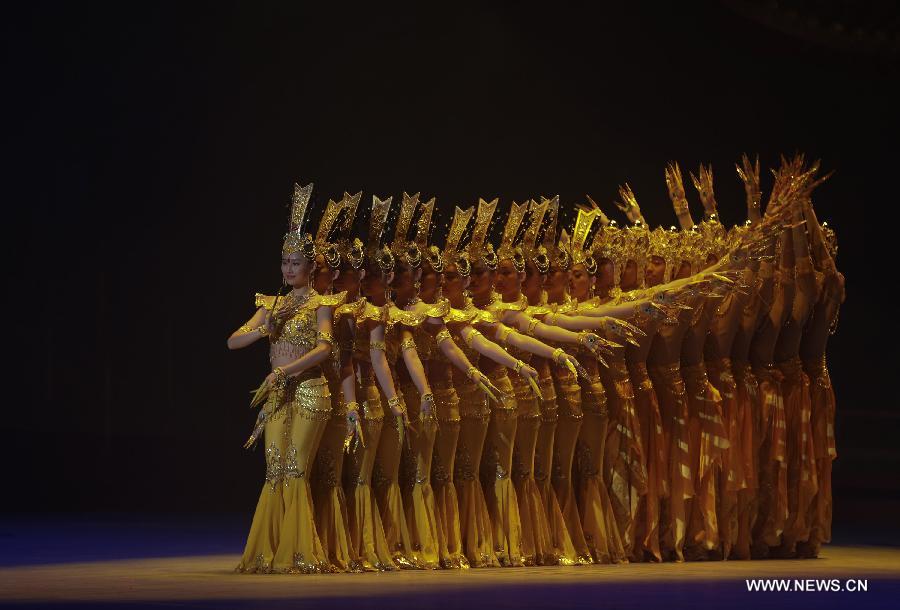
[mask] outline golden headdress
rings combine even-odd
[[[381,248],[381,242],[392,201],[392,196],[383,200],[373,194],[373,200],[371,210],[369,232],[366,248],[366,254],[370,261],[376,261],[383,272],[387,273],[394,269],[393,255],[388,248]]]
[[[362,195],[361,191],[353,196],[345,191],[343,197],[338,203],[330,199],[320,220],[315,239],[316,252],[322,254],[329,267],[333,269],[338,269],[345,258],[356,268],[362,263],[362,245],[357,238],[352,245],[349,239],[349,232],[352,226],[358,205]]]
[[[421,263],[422,253],[415,241],[409,239],[409,232],[415,212],[419,202],[420,193],[411,196],[403,191],[401,205],[398,215],[393,239],[390,248],[394,255],[413,268],[417,268]]]
[[[529,208],[529,224],[522,241],[521,248],[526,258],[532,261],[539,273],[546,274],[549,269],[549,255],[546,248],[542,245],[537,245],[537,240],[546,214],[551,202],[543,197],[541,203],[539,204],[533,200],[530,201]]]
[[[436,200],[434,196],[428,201],[420,204],[421,213],[417,221],[417,229],[415,238],[415,242],[429,265],[435,272],[440,273],[443,271],[443,259],[440,249],[433,245],[429,244],[432,225],[432,218]]]
[[[282,255],[289,255],[299,251],[307,258],[311,260],[316,256],[312,237],[308,233],[304,233],[303,229],[313,188],[313,182],[303,187],[295,183],[293,189],[288,231],[284,238]]]
[[[623,256],[625,251],[623,231],[613,219],[604,224],[596,233],[588,250],[593,253],[593,257],[596,261],[599,269],[600,263],[607,260],[613,264],[613,278],[614,288],[620,284],[620,274],[625,262]]]
[[[668,282],[675,270],[675,265],[679,262],[677,259],[679,255],[680,238],[678,230],[674,226],[667,229],[662,227],[658,227],[647,232],[647,241],[646,258],[644,262],[651,257],[661,257],[665,262],[666,270],[665,268],[663,282]]]
[[[467,250],[470,261],[479,260],[491,269],[496,269],[498,261],[497,256],[491,243],[487,241],[487,236],[499,199],[495,198],[490,203],[479,197],[475,226]]]
[[[570,237],[567,231],[564,228],[560,233],[558,242],[555,248],[555,252],[552,260],[552,264],[561,269],[567,272],[571,267],[572,260],[570,247],[571,247]]]
[[[585,246],[593,224],[598,215],[594,210],[587,211],[579,208],[571,239],[570,250],[572,261],[572,265],[584,263],[588,269],[588,273],[592,275],[596,272],[596,261],[591,255],[590,251],[585,252]]]
[[[513,201],[509,211],[499,247],[497,251],[498,260],[511,259],[515,267],[518,272],[524,272],[525,268],[525,261],[523,251],[518,245],[519,230],[525,217],[529,204],[528,202],[518,204]]]
[[[452,220],[447,235],[443,255],[445,261],[455,263],[460,274],[467,277],[472,269],[467,255],[464,251],[460,251],[460,242],[475,212],[474,205],[464,210],[456,205]]]

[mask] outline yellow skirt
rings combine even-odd
[[[359,560],[362,568],[367,571],[388,571],[396,568],[387,543],[378,506],[372,485],[372,479],[376,452],[379,444],[384,416],[378,389],[373,379],[364,379],[360,390],[362,415],[362,424],[365,446],[355,445],[347,459],[347,467],[345,473],[345,493],[348,500],[348,513],[350,548],[350,554]]]
[[[420,414],[420,395],[414,385],[410,384],[402,387],[402,392],[410,420],[408,432],[408,442],[402,447],[401,478],[402,484],[400,488],[413,558],[417,566],[427,569],[437,569],[440,565],[438,526],[436,503],[431,481],[432,458],[437,429],[436,420],[426,421]]]
[[[646,555],[656,561],[661,561],[659,532],[660,520],[660,501],[668,496],[668,478],[666,470],[667,461],[665,450],[665,442],[657,394],[644,363],[634,363],[629,365],[629,373],[634,390],[635,406],[640,423],[642,445],[644,452],[647,471],[647,493],[640,497],[637,514],[637,522],[635,532],[635,545],[643,549]]]
[[[636,519],[640,498],[647,493],[647,473],[639,420],[636,412],[634,392],[625,362],[619,359],[610,362],[609,368],[602,371],[601,375],[606,383],[609,420],[604,456],[604,473],[617,525],[626,556],[630,558],[643,557],[642,549],[635,549]]]
[[[283,390],[272,394],[263,408],[270,416],[264,431],[267,463],[266,480],[259,499],[246,546],[237,572],[317,573],[333,571],[318,537],[311,492],[307,476],[311,471],[313,461],[331,411],[330,395],[325,378],[319,377],[291,383]]]
[[[690,505],[686,538],[686,549],[691,551],[691,558],[707,557],[714,558],[721,556],[719,531],[718,496],[720,479],[725,453],[730,446],[722,414],[721,395],[710,382],[704,363],[682,367],[682,375],[686,386],[688,401],[688,411],[689,451],[694,479],[694,496]]]
[[[812,426],[818,489],[811,505],[808,520],[810,527],[809,539],[807,543],[798,545],[798,554],[805,557],[816,557],[822,543],[831,542],[832,506],[832,461],[837,457],[834,430],[836,401],[824,355],[822,358],[804,363],[804,367],[811,381],[810,400],[812,408],[811,422]]]
[[[577,494],[583,531],[594,562],[599,563],[625,563],[627,559],[619,532],[605,480],[604,463],[605,446],[609,420],[606,394],[602,383],[598,380],[590,383],[581,381],[580,391],[583,419],[576,448],[575,467],[578,483]],[[556,377],[557,389],[561,392],[573,392],[573,386],[580,382],[569,372],[560,372]]]
[[[797,542],[809,541],[812,524],[809,520],[809,512],[818,489],[816,465],[816,455],[813,430],[811,425],[812,409],[809,378],[803,370],[800,358],[795,358],[778,365],[784,377],[783,383],[786,429],[786,450],[788,497],[788,514],[783,539],[783,547],[780,551],[782,555],[791,556],[795,555]]]
[[[655,365],[648,368],[659,401],[665,446],[666,462],[667,466],[665,476],[668,480],[668,496],[661,501],[660,520],[660,547],[664,559],[684,560],[684,547],[686,535],[687,509],[687,501],[692,498],[694,493],[692,468],[688,444],[688,409],[685,385],[681,375],[679,362],[668,365]]]
[[[459,397],[460,429],[454,464],[454,485],[458,499],[459,521],[462,552],[471,567],[500,567],[495,554],[491,518],[481,480],[481,465],[491,414],[486,395],[475,384],[458,384],[456,389]]]
[[[519,503],[515,487],[510,477],[513,465],[513,449],[517,428],[517,406],[512,386],[505,369],[497,368],[489,376],[494,385],[504,394],[500,404],[491,404],[491,413],[480,471],[492,527],[492,536],[496,558],[501,566],[523,566],[522,542],[523,528],[519,512]]]

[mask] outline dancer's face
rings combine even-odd
[[[620,286],[623,291],[629,291],[638,288],[638,274],[636,261],[632,259],[626,261],[620,280]]]
[[[595,287],[598,293],[603,294],[607,294],[609,290],[613,288],[615,284],[614,271],[615,271],[613,262],[607,258],[601,258],[598,262],[598,269]]]
[[[594,279],[587,271],[586,267],[582,262],[573,266],[569,273],[569,294],[580,301],[590,298],[590,289]]]
[[[496,290],[506,298],[517,298],[521,289],[521,283],[525,273],[521,274],[515,269],[512,259],[504,259],[499,262],[496,274]]]
[[[442,280],[442,275],[434,271],[428,264],[424,264],[423,271],[420,282],[420,297],[425,303],[434,303]]]
[[[535,304],[539,302],[545,280],[545,276],[540,273],[535,265],[530,260],[526,264],[525,277],[521,287],[522,291],[531,304]]]
[[[687,261],[682,261],[676,274],[675,275],[674,279],[682,279],[691,276],[691,263]]]
[[[414,284],[416,271],[407,265],[398,261],[395,266],[394,276],[391,287],[395,294],[394,298],[397,303],[404,305],[410,301],[415,295],[415,289]]]
[[[361,288],[366,299],[373,304],[380,305],[385,302],[385,287],[386,289],[385,279],[377,265],[373,265],[372,267],[367,269],[362,281]]]
[[[299,288],[308,285],[310,268],[310,261],[303,256],[299,251],[294,253],[282,256],[281,265],[281,270],[284,282],[293,288]]]
[[[349,297],[353,297],[357,296],[359,284],[359,271],[348,265],[342,265],[339,275],[334,281],[334,290],[338,292],[346,291]]]
[[[444,294],[453,305],[458,307],[462,306],[463,294],[469,280],[459,273],[456,263],[448,263],[445,267],[443,275],[443,290]]]
[[[326,264],[323,255],[317,254],[315,259],[316,265],[313,274],[313,287],[318,293],[322,294],[326,293],[331,285],[333,273],[335,273]]]
[[[484,300],[489,298],[493,290],[496,277],[496,271],[492,270],[481,262],[472,266],[470,289],[473,298],[480,300]]]
[[[552,265],[545,285],[547,289],[548,297],[548,301],[555,303],[562,302],[565,298],[566,291],[568,284],[568,271],[555,265]]]
[[[648,261],[645,271],[645,281],[648,286],[655,286],[660,284],[663,282],[666,265],[665,259],[659,256],[651,256]]]

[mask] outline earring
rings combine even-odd
[[[420,280],[419,282],[418,280],[414,282],[414,289],[416,297],[418,297],[420,293]]]
[[[385,299],[386,303],[390,303],[391,301],[391,290],[389,287],[385,289]]]

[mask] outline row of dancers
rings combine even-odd
[[[836,327],[845,281],[835,266],[836,244],[833,230],[818,221],[810,197],[825,178],[801,156],[782,160],[763,213],[759,165],[744,157],[736,169],[746,189],[748,221],[727,230],[718,220],[711,166],[690,175],[704,209],[704,221],[694,223],[677,163],[668,166],[664,174],[680,227],[650,229],[628,184],[618,189],[628,225],[611,221],[593,201],[578,207],[574,226],[561,228],[559,197],[513,203],[498,223],[498,199],[454,211],[439,246],[433,244],[435,200],[402,194],[391,238],[387,234],[393,199],[373,197],[368,215],[358,214],[362,193],[327,202],[314,233],[308,218],[313,185],[295,186],[281,263],[285,288],[275,295],[257,294],[253,316],[227,339],[231,350],[269,339],[271,369],[250,404],[262,408],[246,447],[262,442],[267,470],[238,572],[316,573],[816,556],[831,534],[831,462],[835,458],[834,399],[825,358],[827,340]],[[503,230],[496,248],[490,238],[493,223]]]

